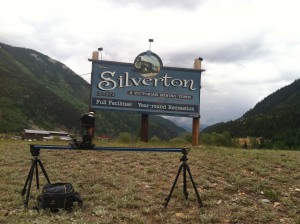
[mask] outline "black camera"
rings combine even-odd
[[[86,113],[82,115],[80,119],[82,126],[82,128],[88,129],[86,128],[94,127],[95,125],[95,121],[94,112],[88,112],[90,113]]]
[[[88,148],[93,147],[92,140],[94,132],[95,121],[94,112],[90,112],[82,115],[80,119],[82,128],[82,138],[81,147],[84,148]]]
[[[93,139],[95,122],[94,112],[90,112],[82,115],[80,119],[81,123],[81,129],[82,141],[78,141],[75,139],[74,138],[72,144],[71,142],[72,147],[79,148],[83,148],[88,149],[93,148],[92,139]]]

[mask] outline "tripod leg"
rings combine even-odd
[[[165,200],[166,200],[164,204],[164,208],[166,208],[172,195],[174,189],[179,176],[181,171],[183,167],[183,165],[181,164],[178,170],[176,177],[174,181],[170,192],[168,196]]]
[[[37,162],[35,168],[36,166],[36,181],[37,189],[39,189],[39,179],[38,168],[38,164]]]
[[[198,190],[192,176],[189,166],[186,164],[186,168],[189,174],[191,181],[193,185],[193,187],[195,191],[198,201],[199,207],[203,207],[203,205],[202,201],[198,192]]]
[[[32,159],[32,164],[29,171],[26,181],[21,194],[23,197],[25,195],[27,186],[28,184],[28,180],[29,182],[30,177],[34,164],[33,160]]]
[[[186,169],[186,163],[183,163],[183,192],[184,194],[186,199],[188,199],[187,185],[186,178],[186,171],[187,167]]]
[[[36,160],[33,160],[32,163],[32,165],[29,173],[28,186],[26,197],[24,204],[26,208],[28,205],[29,199],[31,187],[31,185],[34,173],[34,169],[36,165]],[[26,192],[26,187],[25,190]]]
[[[37,160],[37,161],[39,164],[46,179],[49,184],[50,182],[50,180],[46,171],[40,159]]]

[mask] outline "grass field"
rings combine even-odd
[[[35,205],[36,199],[41,190],[36,190],[35,177],[32,185],[28,209],[23,207],[24,197],[20,196],[31,165],[31,156],[29,149],[28,142],[18,141],[0,140],[0,223],[137,223],[256,223],[300,223],[300,151],[251,150],[210,147],[193,147],[188,155],[188,162],[202,200],[205,207],[199,208],[195,192],[189,180],[188,185],[189,198],[186,200],[182,191],[182,176],[178,181],[175,189],[167,208],[163,209],[164,200],[169,193],[180,164],[181,153],[125,152],[97,151],[89,151],[41,150],[40,157],[50,178],[51,182],[70,182],[81,195],[84,202],[83,208],[75,207],[71,213],[63,212],[53,213],[43,210],[39,212],[32,209]],[[153,145],[140,144],[134,145],[126,145],[126,147],[157,147]],[[46,181],[44,176],[40,174],[40,181],[41,187]],[[63,142],[38,143],[39,144],[67,144]],[[106,146],[119,146],[110,144]],[[167,145],[162,147],[173,147]]]

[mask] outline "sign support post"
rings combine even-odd
[[[195,117],[193,118],[192,131],[192,145],[194,146],[198,146],[199,144],[199,133],[200,121],[200,117]]]
[[[87,130],[87,134],[91,135],[92,137],[92,139],[94,139],[95,131],[95,127],[94,125],[90,127]],[[98,51],[93,51],[92,54],[92,59],[95,60],[99,60],[99,49],[101,53],[102,48],[99,48]],[[90,102],[89,104],[89,112],[93,112],[94,113],[93,117],[95,114],[95,112],[91,110],[91,104]],[[91,94],[90,96],[90,101],[91,103]],[[101,54],[101,60],[102,58],[102,52]],[[91,86],[90,88],[92,88]]]
[[[148,120],[149,116],[148,114],[142,114],[141,125],[141,141],[146,142],[147,144],[148,140],[148,132],[149,118]]]
[[[199,136],[200,120],[200,116],[198,117],[193,117],[192,128],[192,145],[194,146],[198,146],[199,144]],[[204,59],[200,57],[197,59],[195,59],[193,68],[201,70],[201,63],[203,60]],[[201,89],[201,86],[200,87]]]

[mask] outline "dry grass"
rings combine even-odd
[[[182,178],[180,177],[168,206],[165,210],[162,205],[169,192],[179,167],[181,154],[177,153],[163,153],[88,151],[42,150],[40,157],[52,182],[70,182],[81,195],[84,201],[83,209],[77,207],[70,213],[61,212],[54,214],[47,211],[37,212],[31,208],[35,206],[36,197],[40,192],[36,187],[34,178],[30,199],[29,209],[23,208],[23,199],[20,193],[25,183],[31,163],[31,156],[27,142],[1,140],[0,145],[0,223],[167,223],[300,223],[300,151],[248,150],[226,148],[204,147],[193,148],[188,155],[190,167],[204,205],[202,209],[198,207],[196,195],[189,181],[188,184],[189,199],[185,200],[182,190]],[[40,179],[41,185],[47,181],[41,174]],[[262,202],[262,199],[268,199],[269,203]],[[147,145],[138,144],[144,148]]]

